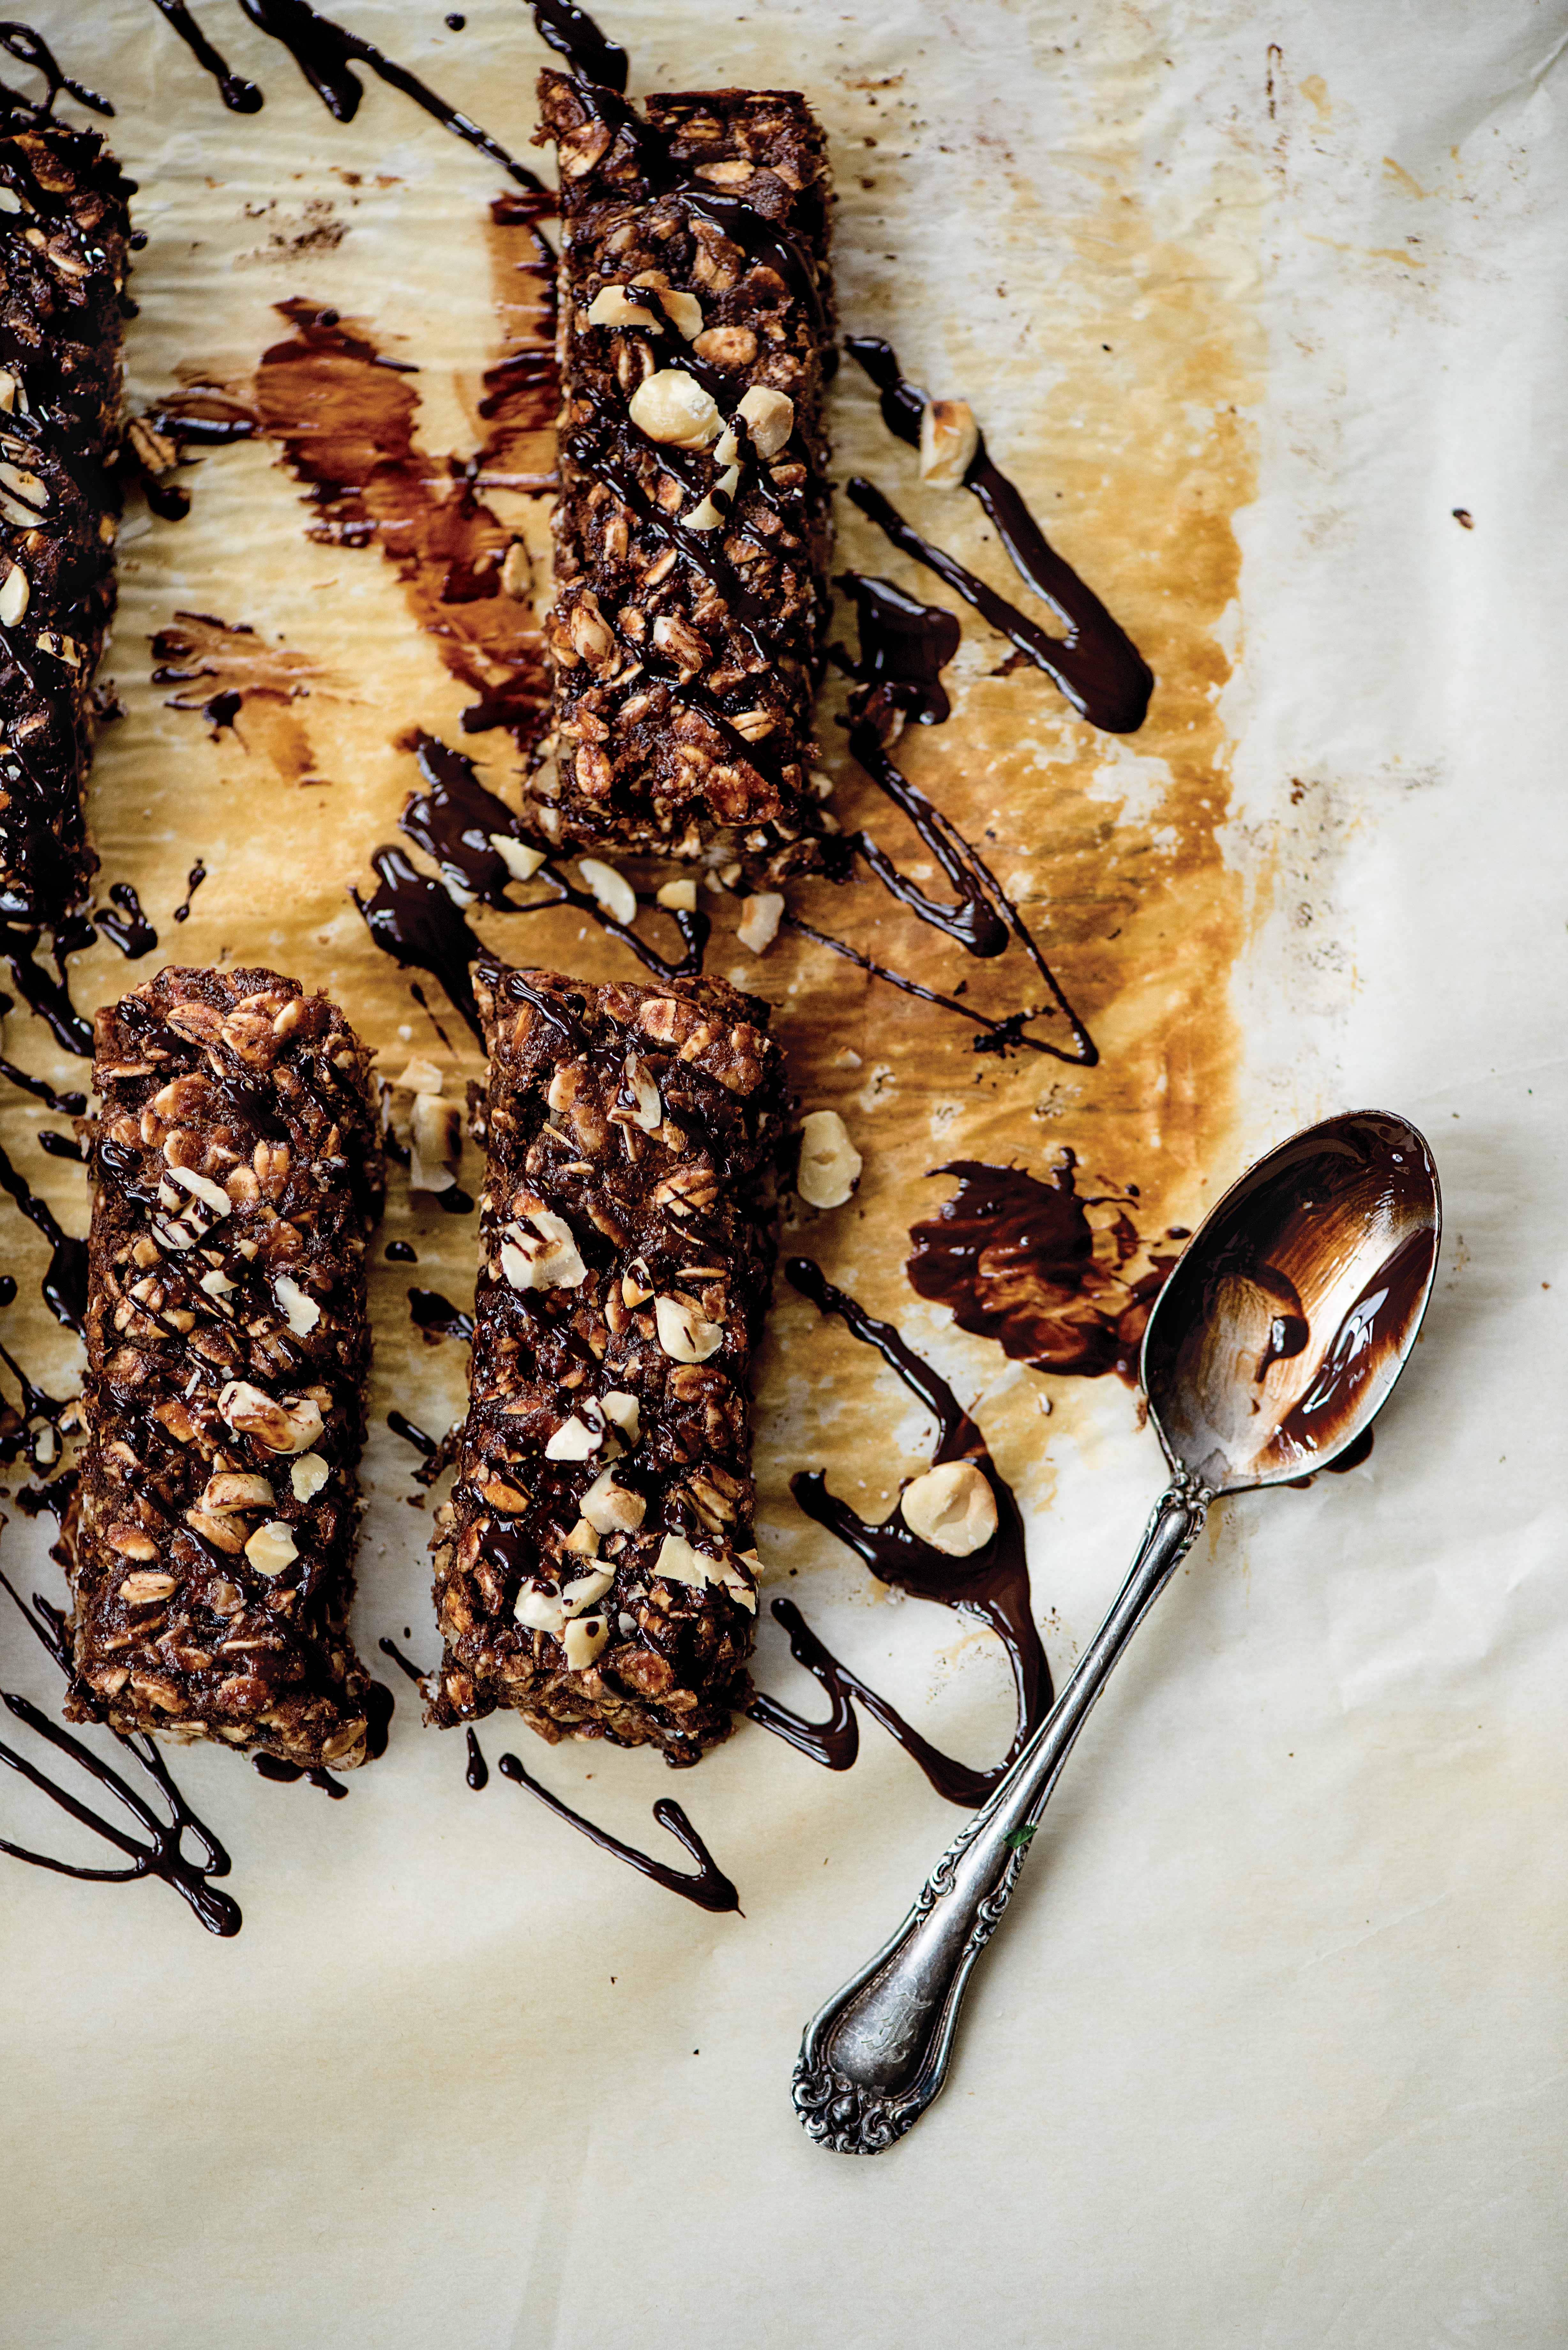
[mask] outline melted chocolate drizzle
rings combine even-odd
[[[1049,674],[1079,714],[1107,733],[1134,733],[1146,718],[1154,676],[1126,633],[1100,601],[1051,546],[1015,484],[993,463],[982,437],[962,481],[990,517],[1012,564],[1026,585],[1052,608],[1066,631],[1061,639],[1053,636],[911,527],[874,485],[858,477],[848,484],[850,497],[899,547],[941,577],[1033,663]],[[918,448],[927,393],[903,378],[891,345],[877,337],[850,337],[845,346],[880,391],[883,421],[898,439]]]
[[[415,1483],[427,1488],[434,1483],[453,1461],[459,1430],[454,1427],[444,1438],[436,1439],[400,1412],[394,1410],[387,1414],[387,1424],[391,1430],[422,1454],[422,1465],[412,1473]]]
[[[50,1260],[41,1284],[43,1295],[56,1319],[78,1336],[85,1334],[88,1274],[88,1243],[65,1232],[49,1206],[36,1195],[4,1150],[0,1149],[0,1188],[10,1195],[23,1214],[51,1245]]]
[[[0,921],[0,959],[7,966],[13,985],[30,1009],[44,1020],[60,1048],[76,1056],[91,1059],[93,1052],[92,1025],[77,1011],[70,998],[65,968],[67,956],[91,943],[96,934],[90,923],[73,918],[55,931],[51,948],[58,977],[51,979],[35,959],[41,941],[41,931]]]
[[[1064,993],[1021,912],[973,844],[898,766],[889,748],[905,723],[941,724],[951,713],[941,672],[959,649],[961,632],[956,618],[940,607],[924,605],[885,579],[849,573],[841,581],[856,597],[861,656],[850,671],[859,681],[849,721],[849,746],[858,764],[906,817],[957,894],[950,903],[931,898],[901,871],[864,829],[833,843],[826,863],[831,879],[845,879],[857,858],[896,900],[978,960],[992,960],[1017,943],[1044,985],[1044,1001],[997,1017],[879,964],[842,940],[790,917],[789,927],[905,993],[954,1013],[977,1028],[976,1052],[1033,1050],[1083,1067],[1098,1064],[1097,1047]],[[1073,1040],[1066,1047],[1032,1034],[1032,1023],[1041,1018],[1064,1018]]]
[[[455,1338],[465,1344],[472,1342],[474,1326],[472,1315],[457,1308],[440,1293],[421,1288],[410,1288],[409,1292],[410,1318],[431,1344],[447,1338]]]
[[[65,1420],[74,1399],[55,1399],[35,1385],[9,1350],[0,1344],[0,1358],[16,1383],[19,1401],[14,1406],[0,1396],[0,1463],[8,1466],[24,1456],[32,1469],[43,1475],[58,1470]],[[7,1305],[16,1300],[16,1287],[14,1276],[5,1275],[6,1291],[1,1302]],[[59,1486],[58,1501],[62,1509],[67,1494],[64,1472],[55,1480]],[[40,1497],[40,1506],[55,1509],[55,1499]]]
[[[680,958],[667,958],[548,860],[531,879],[546,892],[531,904],[519,905],[506,893],[521,884],[493,844],[498,837],[529,846],[517,818],[506,804],[480,783],[472,761],[421,731],[412,743],[426,790],[409,798],[399,828],[438,864],[449,889],[491,908],[515,913],[531,913],[566,903],[629,948],[647,969],[666,979],[700,972],[711,923],[706,913],[670,910],[683,941]],[[641,893],[639,906],[650,909],[657,903],[651,893]]]
[[[246,114],[259,112],[264,103],[264,93],[256,85],[233,71],[192,16],[183,0],[152,0],[169,26],[190,50],[194,58],[216,83],[224,106],[233,111]]]
[[[34,28],[21,22],[0,23],[0,50],[39,73],[45,83],[45,96],[41,101],[29,101],[6,89],[1,92],[12,104],[29,108],[42,119],[51,115],[62,89],[92,112],[108,119],[116,113],[111,101],[75,79],[60,68],[47,42]]]
[[[683,1872],[645,1854],[585,1817],[532,1777],[517,1756],[508,1752],[500,1757],[497,1767],[502,1776],[524,1787],[598,1847],[608,1852],[665,1888],[711,1912],[740,1912],[737,1887],[718,1866],[681,1804],[665,1796],[653,1804],[654,1820],[671,1834],[698,1865],[694,1873]]]
[[[126,881],[113,884],[108,892],[112,910],[97,910],[93,918],[99,932],[108,937],[129,961],[140,959],[159,946],[158,932],[147,918],[134,887]]]
[[[0,1852],[29,1865],[84,1881],[125,1883],[151,1877],[167,1885],[184,1900],[205,1929],[225,1939],[240,1932],[243,1914],[233,1898],[211,1881],[229,1875],[232,1861],[222,1844],[195,1814],[171,1775],[154,1740],[144,1734],[116,1740],[151,1783],[166,1816],[161,1817],[119,1773],[72,1733],[52,1722],[36,1706],[20,1694],[0,1690],[0,1700],[15,1718],[112,1796],[141,1833],[139,1837],[101,1816],[9,1743],[0,1741],[0,1762],[125,1857],[127,1866],[92,1869],[0,1838]],[[50,1657],[68,1674],[70,1668],[68,1637],[63,1614],[36,1594],[30,1607],[1,1572],[0,1581]],[[197,1857],[186,1856],[185,1836],[193,1840]]]
[[[1092,1378],[1113,1372],[1136,1388],[1143,1328],[1178,1256],[1149,1252],[1147,1269],[1133,1276],[1125,1270],[1145,1247],[1129,1213],[1131,1194],[1081,1195],[1075,1187],[1076,1155],[1067,1149],[1044,1181],[1024,1170],[963,1159],[932,1171],[959,1178],[959,1190],[930,1220],[911,1228],[908,1277],[918,1296],[951,1307],[959,1328],[1000,1343],[1005,1354],[1039,1370]],[[1085,1211],[1102,1206],[1115,1211],[1096,1229]]]
[[[251,1758],[257,1775],[270,1782],[280,1783],[296,1783],[304,1777],[311,1785],[325,1791],[332,1800],[340,1800],[349,1794],[348,1786],[322,1766],[305,1766],[266,1753],[257,1753]]]
[[[765,1698],[754,1701],[750,1717],[831,1769],[847,1769],[857,1752],[846,1720],[851,1697],[912,1756],[937,1792],[954,1804],[975,1808],[994,1787],[1051,1706],[1053,1690],[1049,1667],[1033,1616],[1023,1523],[1015,1498],[991,1459],[979,1431],[944,1381],[906,1345],[890,1325],[871,1316],[809,1260],[792,1257],[784,1268],[791,1284],[826,1314],[836,1315],[855,1338],[875,1347],[907,1388],[932,1412],[940,1430],[931,1465],[971,1460],[991,1487],[997,1511],[998,1529],[985,1547],[965,1558],[950,1557],[910,1532],[898,1509],[879,1525],[869,1524],[827,1491],[823,1471],[798,1472],[791,1488],[803,1512],[857,1553],[881,1582],[985,1621],[1002,1639],[1013,1678],[1018,1722],[1006,1755],[990,1770],[976,1770],[943,1753],[826,1649],[789,1601],[775,1602],[774,1614],[791,1634],[793,1654],[822,1682],[833,1702],[827,1721],[815,1724]]]
[[[60,1092],[46,1080],[0,1057],[0,1077],[38,1100],[49,1110],[67,1116],[84,1116],[88,1104],[88,1096],[77,1090]],[[0,992],[0,1021],[14,1008],[12,1000]]]
[[[575,78],[621,94],[626,90],[629,67],[628,53],[607,36],[576,0],[529,0],[535,28],[548,46],[564,59]]]
[[[379,1641],[379,1648],[410,1680],[417,1686],[421,1683],[424,1676],[421,1669],[389,1638],[382,1637]]]
[[[199,859],[188,871],[185,899],[174,910],[172,919],[175,923],[182,924],[189,919],[194,895],[207,877],[207,869],[203,862]]]
[[[238,0],[244,13],[264,34],[286,48],[306,82],[338,122],[353,120],[364,95],[363,86],[351,68],[358,64],[410,99],[443,127],[501,167],[521,187],[541,196],[546,193],[536,175],[509,154],[488,132],[369,41],[318,13],[303,0]],[[265,93],[254,84],[234,73],[202,32],[182,0],[153,0],[163,18],[216,84],[224,105],[237,113],[255,113],[265,103]]]
[[[483,1031],[469,971],[483,951],[481,942],[442,884],[419,872],[395,845],[382,845],[369,859],[379,878],[379,886],[368,901],[356,887],[350,893],[377,944],[404,968],[419,968],[436,977],[476,1038],[483,1044]]]

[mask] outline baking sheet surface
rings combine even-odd
[[[982,1973],[940,2105],[895,2153],[870,2164],[811,2147],[793,2120],[789,2071],[805,2016],[891,1927],[958,1823],[869,1722],[851,1773],[836,1776],[748,1725],[694,1772],[483,1729],[566,1798],[652,1850],[649,1805],[676,1792],[737,1883],[744,1918],[708,1918],[619,1867],[493,1775],[476,1798],[460,1745],[419,1727],[411,1691],[383,1759],[332,1804],[219,1753],[182,1756],[177,1773],[233,1854],[243,1933],[222,1942],[159,1887],[76,1885],[0,1859],[5,2199],[0,2337],[29,2347],[369,2341],[468,2349],[906,2340],[1424,2350],[1563,2333],[1563,824],[1556,754],[1563,539],[1562,52],[1568,10],[780,4],[728,21],[710,9],[618,0],[634,90],[730,82],[804,87],[829,130],[840,193],[836,258],[846,330],[888,336],[909,374],[968,400],[1056,541],[1129,629],[1158,680],[1147,724],[1113,739],[969,615],[946,725],[901,747],[908,769],[988,854],[1102,1048],[1095,1070],[1033,1055],[975,1055],[971,1034],[805,942],[749,956],[716,898],[711,967],[775,1004],[804,1107],[842,1111],[866,1159],[851,1204],[786,1235],[941,1369],[1025,1507],[1036,1612],[1059,1679],[1119,1581],[1159,1482],[1159,1452],[1116,1378],[1049,1379],[920,1303],[903,1274],[909,1228],[947,1189],[929,1170],[962,1157],[1045,1171],[1064,1147],[1105,1188],[1138,1187],[1139,1229],[1191,1225],[1250,1157],[1307,1120],[1375,1103],[1412,1117],[1433,1143],[1449,1238],[1426,1333],[1369,1462],[1219,1512],[1095,1714]],[[214,451],[180,475],[192,511],[180,523],[130,518],[107,671],[125,714],[104,731],[91,789],[101,895],[134,885],[160,947],[128,965],[107,940],[77,960],[85,1010],[169,960],[270,962],[337,994],[395,1076],[411,1052],[441,1066],[450,1090],[478,1060],[435,989],[435,1022],[346,893],[368,888],[414,777],[409,728],[456,741],[471,692],[422,625],[417,595],[374,547],[326,544],[274,442]],[[198,12],[233,65],[266,90],[252,117],[231,116],[147,0],[46,1],[33,19],[79,78],[110,93],[148,243],[127,376],[134,409],[184,383],[248,385],[288,330],[277,306],[331,307],[416,368],[418,445],[441,479],[480,446],[482,375],[535,329],[520,234],[496,229],[502,174],[370,78],[356,120],[333,121],[285,55],[219,0]],[[1007,1669],[991,1636],[917,1601],[899,1601],[799,1513],[795,1470],[820,1466],[867,1518],[929,1458],[931,1426],[867,1351],[782,1284],[758,1391],[765,1596],[786,1593],[857,1669],[952,1752],[981,1761],[1005,1742]],[[394,1189],[371,1294],[379,1348],[356,1633],[433,1655],[428,1512],[396,1410],[442,1429],[461,1407],[457,1344],[425,1345],[407,1310],[410,1282],[467,1303],[472,1223]],[[527,155],[544,51],[514,0],[472,0],[460,32],[408,0],[342,0],[341,17]],[[969,503],[925,490],[847,365],[835,393],[836,474],[872,476],[930,535],[1002,588],[1009,575]],[[56,1394],[75,1378],[75,1344],[44,1311],[38,1236],[7,1210],[0,1339]],[[880,960],[950,992],[966,968],[871,887],[794,900]],[[250,664],[234,727],[154,682],[151,638],[209,617],[213,662]],[[0,1088],[0,1144],[65,1223],[86,1228],[80,1170],[39,1148],[65,1121]],[[479,915],[500,951],[634,976],[625,953],[572,914]],[[844,820],[921,859],[842,748],[842,683],[821,714]],[[61,1596],[47,1519],[11,1507],[0,1562],[21,1587]],[[953,604],[841,499],[839,560]],[[0,1683],[57,1706],[57,1679],[17,1618],[0,1619]],[[0,1833],[96,1861],[25,1787],[0,1785]],[[17,1010],[4,1053],[68,1087],[80,1070]],[[806,1711],[821,1710],[764,1615],[758,1679]],[[545,504],[514,487],[493,494],[544,576]],[[969,965],[974,1002],[1010,1008],[1026,984],[1012,970]],[[515,775],[504,736],[470,737],[487,781]]]

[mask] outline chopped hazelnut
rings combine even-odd
[[[921,414],[919,467],[921,479],[939,488],[960,487],[979,447],[979,430],[971,407],[964,401],[928,400]]]
[[[717,437],[722,424],[716,404],[693,377],[680,369],[666,369],[655,372],[639,385],[628,403],[631,420],[650,440],[661,444],[690,448],[703,448]]]
[[[864,1164],[852,1142],[842,1117],[832,1110],[812,1112],[803,1120],[797,1186],[801,1198],[818,1209],[830,1209],[845,1203],[855,1191]]]
[[[909,1530],[947,1555],[966,1556],[983,1547],[997,1532],[998,1517],[994,1495],[985,1476],[971,1461],[943,1463],[912,1481],[901,1495],[900,1511]]]

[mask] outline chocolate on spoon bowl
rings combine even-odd
[[[1285,1141],[1249,1170],[1211,1210],[1160,1295],[1145,1335],[1141,1370],[1150,1414],[1172,1471],[1127,1581],[1051,1712],[995,1790],[940,1860],[902,1926],[807,2026],[794,2075],[794,2106],[813,2139],[839,2152],[877,2153],[909,2130],[943,2087],[966,1982],[1017,1881],[1029,1843],[1074,1741],[1138,1623],[1198,1535],[1215,1498],[1283,1482],[1329,1465],[1366,1430],[1409,1357],[1433,1284],[1440,1233],[1440,1191],[1428,1147],[1416,1128],[1391,1112],[1355,1112],[1323,1122]]]

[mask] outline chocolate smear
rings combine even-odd
[[[1148,1252],[1129,1214],[1130,1195],[1079,1193],[1075,1153],[1065,1150],[1044,1181],[1023,1170],[966,1160],[950,1163],[934,1173],[959,1177],[959,1189],[932,1219],[913,1225],[907,1274],[918,1296],[950,1307],[960,1328],[1000,1344],[1007,1356],[1042,1371],[1092,1378],[1114,1372],[1130,1386],[1137,1385],[1139,1351],[1148,1315],[1179,1254]],[[1089,1209],[1108,1211],[1091,1225]],[[1141,1254],[1144,1270],[1127,1271]]]

